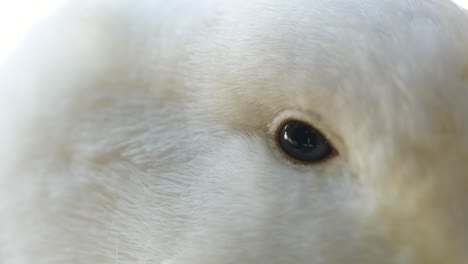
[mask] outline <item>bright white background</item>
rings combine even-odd
[[[0,61],[4,58],[5,54],[10,50],[21,37],[30,25],[42,17],[54,10],[54,8],[63,0],[0,0]],[[74,0],[79,1],[81,0]]]
[[[10,50],[21,37],[29,26],[43,16],[51,12],[62,0],[0,0],[0,61],[4,56]],[[468,0],[453,0],[462,6],[468,9]],[[73,0],[77,2],[81,0]]]

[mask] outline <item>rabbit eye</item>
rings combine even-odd
[[[281,126],[278,136],[279,143],[285,154],[294,159],[303,162],[320,162],[332,156],[334,152],[334,149],[322,133],[313,127],[303,122],[293,120],[285,123]]]

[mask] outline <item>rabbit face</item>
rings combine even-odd
[[[24,45],[2,71],[0,83],[14,85],[18,94],[3,106],[12,123],[6,125],[0,154],[15,153],[0,163],[0,259],[6,263],[158,263],[170,264],[251,263],[459,264],[467,262],[468,224],[468,138],[468,80],[467,76],[468,54],[467,16],[450,2],[389,0],[375,1],[265,1],[261,0],[232,3],[200,2],[199,6],[180,0],[171,3],[150,1],[95,4],[100,12],[80,12],[76,3],[32,33],[33,45]],[[22,111],[13,112],[5,107],[7,103]],[[38,95],[24,101],[24,94]]]

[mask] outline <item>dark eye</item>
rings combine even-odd
[[[323,134],[313,127],[302,122],[292,120],[294,121],[289,121],[282,126],[278,136],[279,136],[279,142],[282,149],[287,155],[296,160],[306,162],[315,162],[322,161],[330,157],[335,151]]]

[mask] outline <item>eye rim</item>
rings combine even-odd
[[[329,139],[322,131],[322,130],[310,124],[310,122],[304,121],[300,119],[290,117],[286,119],[279,123],[279,126],[277,126],[274,135],[277,147],[279,148],[282,155],[290,161],[296,164],[313,165],[322,164],[327,162],[333,159],[339,155],[339,153],[337,149],[334,145]],[[285,126],[292,122],[298,122],[308,127],[309,127],[318,132],[328,145],[330,149],[330,151],[327,156],[321,159],[315,160],[303,160],[292,157],[284,148],[281,142],[281,134]]]

